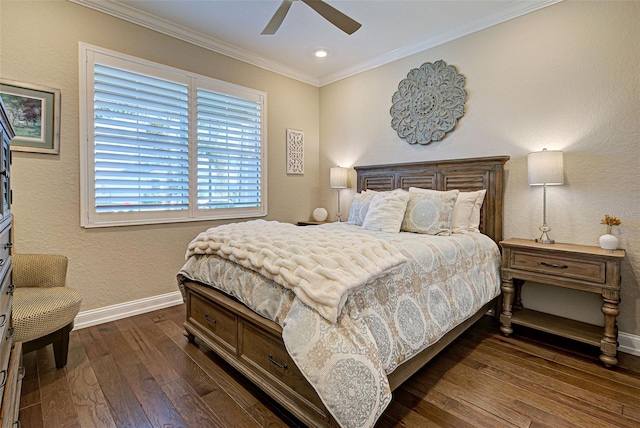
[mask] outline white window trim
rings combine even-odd
[[[81,226],[87,228],[169,223],[250,218],[263,217],[267,215],[267,93],[244,87],[117,52],[80,42],[79,47],[79,76],[80,174]],[[100,214],[95,213],[95,182],[93,144],[93,110],[88,101],[94,99],[93,79],[88,77],[92,69],[96,55],[127,62],[127,68],[131,69],[131,63],[152,68],[172,80],[181,80],[188,83],[191,94],[196,84],[196,80],[222,89],[221,92],[242,97],[249,95],[260,100],[262,112],[261,121],[261,206],[253,208],[240,208],[218,209],[211,211],[197,210],[197,169],[196,130],[197,126],[196,97],[189,97],[189,209],[184,211],[160,211],[154,213],[155,219],[142,218],[149,214],[142,213]]]

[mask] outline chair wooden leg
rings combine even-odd
[[[66,366],[67,362],[69,343],[69,334],[73,327],[73,323],[72,322],[58,331],[58,337],[53,342],[54,354],[56,365],[58,369],[62,368]]]
[[[65,367],[67,363],[69,340],[69,335],[74,325],[72,321],[70,324],[45,336],[23,344],[23,354],[39,349],[51,343],[53,344],[56,367],[61,368]]]

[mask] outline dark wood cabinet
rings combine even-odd
[[[13,286],[11,282],[11,274],[12,270],[11,257],[12,241],[11,188],[10,173],[11,159],[10,142],[15,134],[4,105],[0,98],[0,139],[2,145],[0,151],[0,180],[2,199],[0,203],[0,320],[0,336],[2,341],[0,345],[0,394],[2,398],[0,410],[0,428],[15,426],[18,418],[19,401],[23,373],[21,343],[14,343],[12,339],[14,331],[11,325],[11,314],[13,294]]]

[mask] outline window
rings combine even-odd
[[[81,186],[82,226],[91,227],[266,216],[266,93],[219,81],[88,45],[81,44],[81,140]]]

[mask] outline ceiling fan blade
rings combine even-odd
[[[361,24],[346,15],[328,4],[321,0],[301,0],[331,23],[346,33],[351,35],[361,27]]]
[[[261,34],[264,35],[271,35],[275,34],[278,29],[281,25],[287,14],[294,0],[284,0],[280,6]]]

